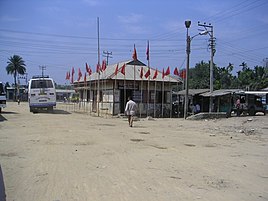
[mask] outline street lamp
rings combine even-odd
[[[192,39],[199,35],[205,35],[210,33],[206,30],[199,33],[191,37],[189,35],[189,31],[188,29],[190,28],[191,22],[192,21],[188,20],[186,21],[185,22],[185,26],[187,29],[187,35],[186,42],[187,40],[186,52],[187,56],[186,69],[186,75],[185,92],[184,110],[184,119],[188,118],[187,117],[188,112],[189,96],[189,71],[190,53],[190,47]]]
[[[189,67],[190,51],[190,47],[191,39],[189,35],[189,31],[188,29],[190,28],[191,22],[192,21],[189,20],[185,21],[185,26],[187,30],[187,36],[186,40],[187,44],[186,49],[187,58],[186,69],[186,78],[185,89],[185,93],[184,110],[184,119],[188,118],[187,117],[188,109],[188,103],[189,97],[188,99],[189,85]]]

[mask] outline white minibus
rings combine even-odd
[[[53,110],[53,107],[56,106],[56,94],[55,85],[53,79],[49,78],[48,76],[44,77],[35,76],[29,81],[28,90],[28,98],[30,110],[30,112],[33,112],[39,109],[41,109],[45,108],[48,110]]]

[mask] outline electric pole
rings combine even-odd
[[[112,52],[104,51],[103,52],[103,56],[107,57],[106,58],[106,63],[108,66],[108,62],[109,58],[113,58],[109,55],[112,55]]]
[[[39,66],[39,67],[41,70],[42,74],[42,78],[44,78],[44,71],[46,70],[46,66]]]
[[[211,23],[207,24],[204,22],[202,25],[199,21],[198,23],[198,26],[202,27],[207,31],[210,36],[209,42],[210,42],[209,46],[211,51],[210,68],[210,99],[209,108],[209,112],[210,114],[213,110],[213,99],[212,95],[213,91],[213,64],[214,66],[213,58],[215,54],[216,51],[215,46],[215,42],[216,38],[213,35],[213,25],[212,27]],[[204,31],[203,29],[202,31]]]

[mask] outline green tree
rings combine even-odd
[[[233,64],[229,63],[230,64],[226,67],[215,67],[214,70],[214,75],[215,79],[214,84],[214,88],[215,90],[220,89],[226,89],[230,88],[232,83],[234,79],[233,74],[232,76]]]
[[[10,74],[14,76],[14,80],[15,88],[17,88],[17,76],[20,75],[24,75],[26,72],[26,65],[24,61],[21,57],[17,55],[13,55],[8,59],[9,61],[7,62],[8,64],[6,68],[7,74]],[[16,94],[16,89],[15,92],[15,97],[17,97]]]
[[[209,88],[210,77],[209,72],[210,67],[209,63],[207,63],[203,61],[200,61],[202,62],[196,64],[195,68],[191,68],[189,71],[189,88],[194,89]]]
[[[253,75],[254,79],[250,84],[250,90],[259,90],[267,87],[268,85],[268,66],[267,68],[260,66],[255,66],[253,71]]]

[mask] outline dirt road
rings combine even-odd
[[[7,197],[6,201],[70,201],[76,200],[83,201],[120,201],[169,201],[174,200],[235,201],[240,200],[249,201],[268,200],[268,116],[244,117],[234,117],[227,119],[194,121],[179,119],[159,119],[151,120],[143,119],[134,122],[134,127],[130,128],[125,118],[115,118],[95,117],[85,114],[66,111],[66,107],[59,105],[53,113],[30,113],[27,103],[16,104],[10,103],[0,116],[0,163],[2,170]]]

